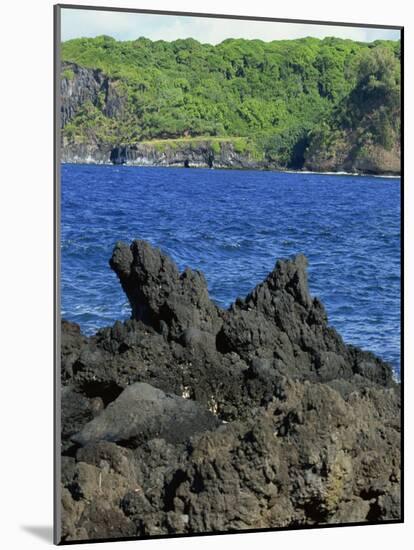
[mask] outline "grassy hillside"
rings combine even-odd
[[[381,143],[381,148],[392,149],[398,132],[399,106],[399,42],[384,41],[368,44],[334,38],[265,42],[258,40],[229,39],[215,46],[200,43],[193,39],[154,42],[145,38],[120,42],[106,36],[72,40],[62,44],[63,78],[69,86],[76,75],[71,64],[94,70],[108,78],[109,84],[98,93],[78,102],[70,118],[64,123],[63,136],[67,144],[93,140],[99,145],[124,145],[141,141],[186,138],[201,136],[231,137],[249,145],[270,161],[277,161],[280,166],[301,167],[309,149],[314,157],[317,149],[337,138],[335,131],[343,132],[346,140],[360,125],[359,142],[367,132],[371,141]]]

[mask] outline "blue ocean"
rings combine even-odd
[[[304,253],[309,259],[309,282],[312,294],[319,297],[325,305],[330,323],[339,331],[345,341],[372,351],[391,363],[398,377],[400,362],[400,179],[362,176],[247,171],[64,164],[62,168],[61,187],[61,306],[63,318],[79,323],[85,334],[92,334],[99,328],[130,317],[129,305],[117,279],[108,264],[115,241],[122,240],[145,239],[169,253],[181,268],[188,266],[203,271],[208,282],[210,295],[220,307],[226,307],[239,296],[245,295],[273,269],[276,260]]]

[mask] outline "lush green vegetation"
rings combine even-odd
[[[118,99],[117,109],[108,115],[105,94],[84,103],[75,116],[64,128],[64,135],[68,141],[87,141],[92,137],[100,144],[127,144],[136,141],[202,137],[233,138],[239,148],[248,147],[283,166],[300,166],[311,138],[322,144],[331,140],[335,132],[363,128],[361,134],[389,149],[397,129],[400,92],[399,60],[400,42],[380,41],[369,44],[334,38],[265,42],[258,40],[229,39],[216,46],[201,44],[193,39],[154,42],[145,38],[119,42],[105,35],[91,39],[75,39],[62,44],[62,59],[88,68],[99,69],[111,78],[113,93]],[[71,69],[64,68],[63,77],[72,78]]]
[[[356,82],[352,89],[334,108],[330,116],[323,119],[310,135],[313,148],[331,148],[339,141],[343,140],[352,135],[355,152],[373,145],[377,145],[389,150],[399,144],[400,126],[400,69],[399,50],[378,45],[374,48],[362,51],[358,58],[355,66]]]
[[[67,68],[62,71],[62,77],[66,79],[67,80],[72,80],[74,77],[74,72],[72,69],[68,68]]]

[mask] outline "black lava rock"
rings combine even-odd
[[[305,256],[277,262],[273,271],[247,297],[238,299],[227,311],[219,308],[210,300],[204,275],[187,268],[182,274],[170,258],[144,241],[135,241],[129,246],[118,242],[110,261],[131,304],[132,319],[101,330],[87,339],[75,324],[62,322],[62,450],[66,455],[62,463],[62,539],[69,541],[116,536],[139,536],[354,522],[366,522],[400,518],[400,385],[393,380],[391,367],[371,353],[345,344],[339,334],[330,326],[322,303],[309,294]]]

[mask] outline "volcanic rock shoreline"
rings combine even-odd
[[[181,273],[170,258],[143,240],[116,244],[110,263],[131,303],[132,318],[85,338],[76,324],[63,320],[61,353],[62,453],[61,465],[62,541],[237,531],[251,529],[400,520],[400,385],[393,380],[391,367],[371,353],[345,344],[339,334],[329,326],[323,304],[309,294],[305,256],[277,262],[273,271],[245,299],[238,298],[227,311],[219,308],[210,300],[204,275],[188,268]]]
[[[257,159],[247,151],[238,151],[230,137],[217,140],[196,138],[191,142],[167,141],[160,150],[158,143],[140,142],[129,145],[99,145],[93,140],[89,143],[69,143],[64,139],[62,143],[61,161],[66,164],[124,165],[131,166],[187,168],[207,168],[241,170],[254,170],[282,172],[288,170],[312,172],[316,173],[391,176],[396,177],[400,176],[400,150],[397,144],[390,152],[380,146],[371,146],[368,151],[363,151],[357,154],[351,137],[333,154],[328,154],[321,148],[312,147],[303,163],[287,166],[278,161],[264,158]]]

